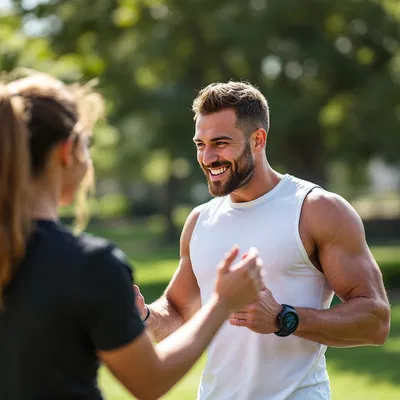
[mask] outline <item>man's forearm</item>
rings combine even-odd
[[[167,337],[181,327],[184,321],[180,315],[164,296],[148,306],[150,309],[150,316],[147,322],[147,326],[152,334],[152,339],[159,342]]]
[[[300,322],[294,335],[317,342],[332,347],[352,347],[366,345],[379,345],[385,342],[388,334],[390,320],[388,307],[384,304],[377,301],[365,298],[355,298],[326,310],[318,310],[306,308],[296,308]]]

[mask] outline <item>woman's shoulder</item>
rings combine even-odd
[[[96,268],[96,270],[103,269],[110,271],[112,269],[121,269],[126,271],[127,269],[131,270],[130,261],[124,252],[113,242],[105,238],[88,233],[83,233],[76,237],[79,244],[79,246],[87,261],[87,266]]]

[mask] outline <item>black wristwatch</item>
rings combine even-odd
[[[282,308],[281,312],[277,315],[277,321],[278,331],[274,333],[280,337],[285,337],[290,335],[295,332],[297,328],[299,323],[299,319],[296,311],[294,307],[290,306],[291,305],[282,304]]]

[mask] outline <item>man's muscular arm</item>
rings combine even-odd
[[[302,221],[315,243],[318,250],[318,259],[324,273],[332,289],[343,302],[327,310],[317,310],[306,308],[296,308],[299,316],[300,323],[295,335],[326,345],[336,347],[348,347],[366,345],[380,345],[384,343],[388,335],[390,327],[390,308],[384,287],[381,273],[377,264],[367,245],[363,226],[360,218],[353,208],[339,196],[319,190],[314,190],[306,199],[303,209]]]
[[[149,306],[151,313],[148,323],[148,327],[156,341],[161,341],[179,328],[185,322],[189,320],[192,316],[201,306],[200,293],[198,285],[192,269],[189,246],[191,237],[199,215],[199,209],[194,209],[187,219],[182,232],[180,243],[180,261],[177,269],[162,297],[157,300]]]
[[[296,307],[300,323],[294,335],[333,347],[350,347],[366,345],[379,345],[385,342],[390,328],[390,310],[380,271],[367,245],[361,219],[353,208],[345,200],[338,196],[316,188],[306,198],[303,206],[300,224],[300,232],[303,242],[312,243],[312,247],[318,250],[314,262],[318,263],[332,289],[341,299],[342,303],[327,310]],[[276,317],[282,307],[277,302],[267,287],[260,292],[258,301],[232,315],[230,321],[232,325],[246,327],[257,333],[269,334],[277,331]]]

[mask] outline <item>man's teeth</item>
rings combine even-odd
[[[228,168],[229,167],[224,167],[220,168],[214,169],[209,169],[212,175],[219,175],[225,172]]]

